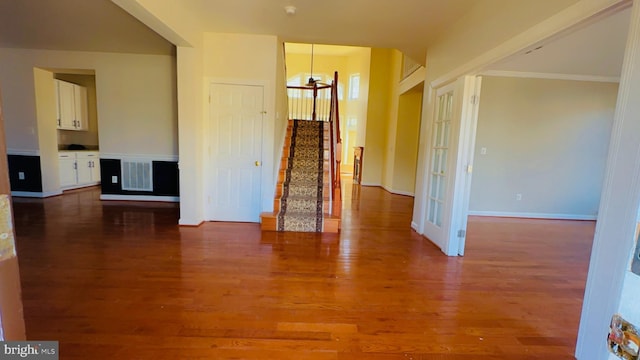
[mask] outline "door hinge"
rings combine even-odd
[[[466,231],[464,230],[459,230],[457,234],[458,236],[458,238],[464,238],[466,235]]]

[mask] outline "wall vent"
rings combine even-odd
[[[152,161],[136,161],[122,160],[122,190],[137,191],[153,191],[152,172]]]

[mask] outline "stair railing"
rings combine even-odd
[[[339,101],[338,86],[338,73],[337,70],[334,74],[334,79],[331,90],[331,101],[329,122],[330,124],[330,159],[331,167],[330,174],[332,181],[331,197],[332,205],[332,213],[337,201],[341,201],[338,198],[341,184],[340,177],[340,170],[342,147],[342,143],[340,131]]]
[[[289,107],[289,119],[298,120],[323,121],[329,123],[330,132],[329,157],[330,168],[329,172],[331,187],[330,195],[331,207],[331,212],[333,213],[339,200],[339,190],[341,185],[340,178],[340,164],[342,143],[340,133],[339,99],[338,94],[338,72],[336,71],[334,75],[334,79],[331,85],[320,84],[314,81],[313,86],[287,86]]]

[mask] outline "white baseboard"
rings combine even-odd
[[[11,191],[11,196],[14,197],[18,197],[39,198],[45,198],[55,196],[62,195],[62,191],[39,192],[33,192],[15,191]]]
[[[377,183],[369,183],[364,182],[360,183],[361,186],[374,187],[382,187],[382,185]]]
[[[100,182],[93,182],[91,183],[81,184],[64,187],[61,188],[63,192],[64,191],[78,189],[100,185]]]
[[[418,224],[416,222],[412,221],[411,224],[411,228],[415,231],[419,233],[418,226]]]
[[[392,189],[385,186],[382,186],[383,189],[390,193],[398,195],[414,197],[414,193],[413,192],[409,192],[397,190]]]
[[[521,218],[547,219],[570,220],[597,220],[597,215],[572,214],[543,213],[528,213],[510,212],[488,211],[469,211],[470,216],[502,217]]]
[[[178,202],[180,201],[179,197],[169,196],[163,196],[141,195],[120,195],[104,194],[100,194],[100,200],[105,200],[128,201],[145,201],[168,202]]]
[[[195,227],[199,226],[205,222],[203,221],[191,221],[184,219],[180,218],[178,224],[181,226],[190,226]]]

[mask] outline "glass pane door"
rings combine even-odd
[[[447,171],[447,162],[453,105],[453,91],[438,96],[437,103],[437,116],[434,123],[431,153],[431,158],[429,194],[427,213],[427,220],[434,225],[438,227],[442,226],[446,193]]]

